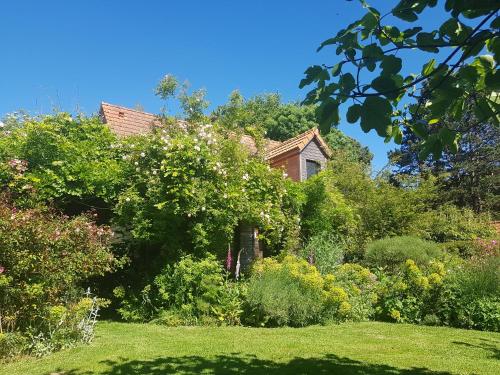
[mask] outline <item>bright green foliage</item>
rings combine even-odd
[[[498,126],[500,119],[500,101],[499,88],[500,76],[497,70],[500,53],[498,6],[496,1],[446,1],[443,11],[451,17],[433,30],[426,30],[416,25],[420,17],[442,18],[426,15],[424,11],[436,6],[437,0],[414,1],[402,0],[387,14],[382,16],[378,10],[369,6],[365,0],[360,0],[366,12],[362,17],[338,32],[336,36],[326,40],[319,46],[318,51],[329,46],[336,46],[335,53],[341,57],[333,66],[315,65],[308,68],[299,88],[315,83],[315,88],[308,93],[304,102],[308,104],[319,103],[318,111],[320,126],[325,133],[340,122],[339,107],[348,102],[347,120],[352,123],[359,121],[364,132],[375,130],[379,136],[400,143],[402,139],[402,126],[424,139],[421,152],[424,158],[431,153],[437,158],[446,147],[453,151],[457,149],[458,134],[439,122],[445,114],[456,120],[461,118],[465,105],[473,99],[473,110],[479,122],[490,120]],[[420,73],[405,70],[406,61],[410,61],[414,53],[427,55],[441,52],[446,57],[439,63],[429,56]],[[439,130],[432,133],[425,132],[426,124],[434,124]],[[406,105],[408,100],[416,100],[415,104]],[[428,111],[422,119],[424,107]],[[480,91],[481,97],[474,97]]]
[[[401,264],[407,259],[411,259],[416,262],[419,266],[427,265],[432,259],[439,258],[441,254],[441,250],[437,244],[429,241],[426,241],[416,237],[406,236],[395,237],[377,240],[368,245],[365,255],[365,259],[366,263],[373,267],[382,267],[387,269],[392,272],[396,271]]]
[[[439,313],[440,304],[438,303],[446,271],[442,263],[435,261],[428,263],[425,270],[419,267],[412,259],[408,259],[398,273],[392,275],[381,273],[378,274],[380,281],[378,288],[378,299],[375,310],[377,319],[401,322],[422,323]]]
[[[116,223],[129,230],[137,244],[166,251],[173,260],[183,252],[202,254],[209,252],[223,255],[232,239],[234,230],[240,221],[252,222],[260,228],[263,238],[271,248],[280,244],[286,234],[297,225],[294,202],[289,199],[286,188],[294,183],[284,177],[281,171],[273,170],[265,163],[257,158],[252,158],[237,140],[238,136],[232,133],[220,133],[209,125],[176,124],[158,128],[151,136],[132,137],[122,141],[123,165],[127,185],[120,195],[116,208]]]
[[[109,228],[96,226],[87,217],[81,216],[70,219],[42,209],[19,210],[1,198],[0,207],[0,332],[17,332],[23,335],[33,336],[30,346],[21,349],[39,354],[57,349],[81,338],[81,332],[77,325],[83,316],[88,313],[90,299],[83,297],[82,283],[89,282],[89,278],[107,273],[113,270],[118,264],[110,249],[110,244],[112,233]]]
[[[296,103],[283,103],[279,94],[269,94],[259,95],[247,100],[243,98],[241,94],[236,91],[231,94],[228,104],[218,107],[212,115],[217,122],[228,128],[243,128],[249,133],[255,136],[262,136],[279,141],[284,141],[300,134],[314,127],[318,127],[318,123],[315,106],[300,105]],[[338,129],[332,129],[331,133],[326,136],[325,140],[334,152],[345,156],[353,161],[358,161],[369,166],[373,156],[367,147],[363,147],[356,140],[347,136]]]
[[[465,241],[475,240],[479,238],[490,238],[495,236],[495,230],[490,224],[490,217],[486,214],[476,215],[471,209],[461,209],[449,204],[441,206],[438,210],[425,212],[420,215],[418,221],[412,229],[419,237],[438,242]]]
[[[352,236],[355,228],[358,223],[355,213],[335,184],[332,168],[309,178],[303,183],[303,187],[306,198],[302,211],[302,229],[305,239],[323,233],[327,233],[333,238],[338,241],[348,242]]]
[[[84,117],[74,118],[64,112],[55,115],[38,118],[26,118],[12,126],[12,130],[0,132],[0,180],[16,198],[20,202],[42,202],[51,201],[73,213],[94,207],[109,206],[115,200],[122,182],[122,174],[115,147],[118,141],[107,126],[103,126],[97,117],[88,118]]]
[[[322,233],[312,236],[301,250],[300,255],[314,264],[323,275],[333,272],[336,267],[343,262],[346,245],[342,241],[344,239],[336,239],[327,232],[322,232]]]
[[[341,266],[342,284],[337,283],[334,275],[322,276],[316,268],[305,261],[289,255],[280,262],[271,258],[266,258],[260,262],[256,263],[248,285],[247,304],[245,315],[245,321],[250,324],[265,326],[305,326],[311,324],[338,321],[366,319],[369,313],[371,301],[366,308],[360,308],[359,296],[362,292],[352,280],[355,277],[359,278],[360,284],[365,284],[364,280],[360,280],[365,276],[372,280],[370,272],[366,269],[347,266]],[[369,288],[367,287],[362,293],[366,295]],[[356,309],[352,310],[354,302]]]
[[[133,321],[147,321],[152,320],[157,323],[171,325],[182,325],[239,324],[243,301],[242,290],[238,284],[229,282],[221,264],[212,254],[203,259],[197,260],[190,256],[186,256],[173,265],[167,265],[154,279],[153,284],[145,286],[138,299],[123,287],[115,288],[115,294],[121,301],[121,306],[118,311],[124,320]]]

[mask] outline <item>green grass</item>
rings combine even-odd
[[[135,374],[157,375],[164,374],[197,374],[201,373],[224,374],[232,373],[245,374],[464,374],[500,374],[500,334],[438,327],[429,327],[369,322],[324,327],[265,329],[234,327],[188,327],[170,328],[161,326],[117,323],[99,323],[96,340],[90,346],[82,346],[62,351],[41,359],[27,359],[0,366],[0,374],[19,375],[45,375],[56,373],[71,375],[96,374],[118,375]]]

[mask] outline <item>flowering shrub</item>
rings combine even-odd
[[[160,248],[164,248],[176,257],[183,250],[200,255],[209,252],[223,256],[238,223],[244,221],[253,223],[261,229],[261,238],[271,247],[280,244],[286,236],[297,224],[294,204],[286,190],[293,183],[283,177],[282,171],[273,170],[259,158],[250,158],[247,151],[240,145],[235,134],[223,134],[213,129],[211,125],[196,125],[178,122],[157,128],[152,135],[125,139],[122,148],[127,187],[121,194],[116,208],[117,223],[130,229],[133,237],[136,241]]]
[[[70,219],[56,214],[46,209],[19,210],[2,197],[0,203],[0,333],[20,332],[31,337],[57,338],[60,343],[64,338],[74,338],[77,321],[85,309],[85,300],[81,300],[80,283],[93,276],[101,275],[112,270],[117,263],[110,250],[109,246],[112,234],[108,227],[97,227],[87,217],[81,216]],[[56,345],[52,343],[54,348],[60,347],[62,343]]]
[[[437,261],[431,261],[425,270],[420,268],[413,260],[408,259],[404,264],[401,270],[395,274],[385,274],[379,271],[380,284],[378,287],[378,300],[375,309],[377,318],[383,320],[390,320],[400,322],[421,323],[426,316],[435,314],[439,308],[437,301],[439,300],[443,279],[446,274],[444,264]]]
[[[159,275],[155,277],[153,284],[145,287],[141,293],[141,297],[134,300],[127,296],[123,287],[116,288],[115,294],[123,300],[119,311],[124,320],[141,321],[153,321],[159,323],[171,325],[212,324],[239,324],[242,310],[242,288],[237,284],[229,282],[222,266],[213,255],[208,255],[205,259],[196,260],[191,256],[186,256],[172,266],[166,266]]]
[[[364,311],[358,298],[361,294],[366,296],[371,288],[367,284],[373,281],[373,275],[366,269],[352,265],[341,266],[338,272],[340,281],[333,275],[322,276],[317,269],[304,260],[288,255],[280,263],[277,259],[267,258],[255,264],[248,288],[245,319],[249,324],[265,326],[280,326],[284,325],[301,326],[332,321],[356,320],[365,319],[370,315]],[[351,283],[353,274],[359,278],[357,286]]]
[[[98,117],[73,117],[66,113],[60,113],[55,115],[32,118],[26,117],[18,121],[11,131],[0,131],[0,182],[9,189],[17,203],[30,204],[37,202],[51,201],[71,214],[86,210],[91,206],[109,206],[114,200],[121,184],[121,173],[116,146],[117,140],[107,127],[102,125]]]

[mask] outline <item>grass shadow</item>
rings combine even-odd
[[[485,351],[489,352],[489,358],[500,360],[500,341],[494,340],[483,339],[479,339],[480,343],[476,344],[466,343],[467,342],[454,341],[451,343],[458,345],[464,346],[470,348],[474,348],[481,349]]]
[[[400,369],[388,365],[372,364],[341,357],[332,354],[317,358],[295,358],[288,362],[283,363],[260,359],[252,355],[245,355],[241,353],[234,353],[230,355],[221,355],[211,358],[196,356],[172,357],[165,357],[148,360],[129,360],[123,357],[118,361],[101,361],[110,368],[100,374],[107,375],[130,375],[134,374],[149,375],[180,374],[213,374],[217,375],[230,374],[241,374],[245,375],[256,374],[276,375],[287,374],[299,375],[304,374],[335,374],[358,375],[366,374],[375,375],[405,374],[426,375],[452,375],[448,372],[438,372],[423,368]],[[89,375],[94,373],[75,370],[65,371],[58,370],[55,374],[66,375]]]

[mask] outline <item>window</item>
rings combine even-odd
[[[305,178],[309,178],[314,175],[318,173],[321,169],[321,164],[316,161],[310,160],[306,160],[306,167],[307,177]]]

